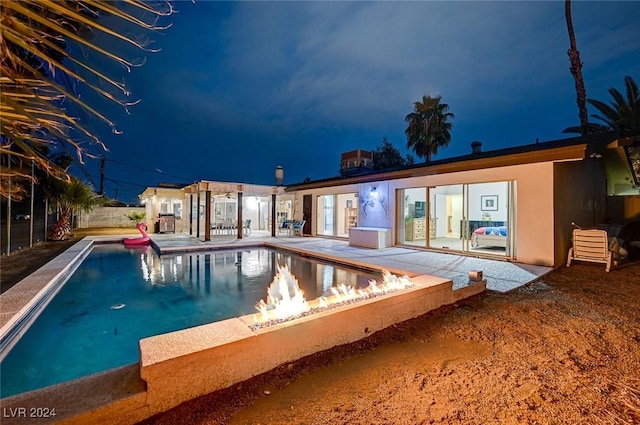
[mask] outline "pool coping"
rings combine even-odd
[[[85,238],[78,242],[0,295],[0,362],[12,346],[14,341],[20,337],[42,310],[61,288],[68,277],[74,272],[91,250],[94,244],[94,240]]]
[[[42,310],[61,288],[66,278],[74,272],[91,250],[95,244],[120,243],[124,238],[112,236],[87,236],[76,243],[34,272],[0,295],[0,362],[10,350],[13,341],[17,340]],[[183,247],[161,247],[152,239],[152,247],[161,255],[168,255],[232,249],[255,248],[267,247],[280,249],[318,259],[325,260],[369,271],[379,271],[384,269],[365,262],[354,261],[336,256],[321,254],[314,251],[294,248],[288,245],[270,241],[261,240],[255,241],[247,240],[242,243],[221,243],[213,245],[207,244]],[[392,273],[411,277],[417,275],[406,271],[392,268],[387,270]]]

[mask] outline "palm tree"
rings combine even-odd
[[[136,47],[146,52],[151,52],[147,42],[137,41],[124,33],[131,33],[131,27],[140,27],[150,30],[160,29],[155,23],[144,20],[174,13],[168,1],[166,10],[161,10],[141,0],[129,0],[119,3],[101,0],[66,1],[50,0],[2,0],[0,11],[0,119],[1,134],[0,153],[3,162],[12,166],[0,168],[0,196],[19,199],[19,193],[12,184],[4,184],[6,180],[16,177],[29,180],[33,177],[21,171],[21,164],[35,162],[36,166],[57,178],[70,181],[68,171],[54,165],[41,153],[37,146],[61,145],[61,150],[74,153],[81,164],[84,156],[91,154],[85,142],[105,148],[100,140],[78,116],[86,115],[101,120],[115,131],[115,124],[79,96],[70,86],[74,83],[126,108],[135,103],[127,100],[129,93],[119,77],[113,77],[92,66],[94,55],[102,56],[129,69],[142,63],[128,60],[112,52],[114,39]],[[105,46],[89,41],[92,31],[110,36],[100,38]],[[99,23],[99,16],[110,16],[109,23]]]
[[[604,124],[592,123],[588,123],[587,128],[588,133],[597,133],[611,131],[615,131],[621,135],[634,136],[640,135],[640,92],[636,83],[631,76],[624,77],[625,89],[625,96],[615,88],[610,88],[608,92],[613,99],[609,104],[595,99],[587,99],[588,103],[596,108],[599,113],[590,115],[594,118],[602,122]],[[562,131],[565,133],[582,133],[582,128],[573,126]]]
[[[60,211],[60,217],[53,226],[47,239],[57,241],[68,239],[71,231],[71,220],[73,213],[84,212],[89,212],[103,202],[103,198],[96,194],[91,186],[72,176],[69,182],[57,179],[51,179],[46,189],[46,193],[52,205],[56,204]]]
[[[579,115],[582,135],[588,134],[589,130],[586,95],[582,73],[582,63],[580,59],[580,54],[577,48],[575,36],[573,28],[571,13],[571,4],[570,0],[565,0],[565,15],[568,31],[570,43],[570,48],[567,52],[571,63],[570,71],[574,78],[577,97],[577,103],[579,110]]]
[[[143,212],[134,211],[128,214],[124,214],[125,217],[134,222],[136,227],[145,219],[147,213]]]
[[[432,97],[430,96],[422,96],[422,102],[418,101],[414,103],[414,111],[408,114],[404,119],[408,124],[405,134],[407,138],[407,148],[412,149],[418,158],[426,157],[426,162],[430,162],[433,154],[437,154],[439,147],[445,147],[449,145],[451,137],[450,132],[453,124],[447,121],[454,118],[454,114],[449,112],[449,105],[440,102],[441,96]]]

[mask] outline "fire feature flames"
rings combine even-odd
[[[398,277],[385,270],[382,273],[382,284],[375,280],[371,279],[367,288],[357,289],[343,283],[331,288],[332,295],[328,297],[320,297],[317,301],[307,302],[297,280],[289,270],[286,265],[282,267],[278,265],[276,274],[267,291],[267,301],[262,300],[255,306],[260,314],[254,316],[255,327],[267,326],[271,324],[278,323],[321,310],[367,299],[408,288],[414,285],[406,276]]]
[[[261,300],[256,306],[264,321],[276,319],[284,319],[309,311],[309,306],[299,285],[297,280],[291,273],[286,265],[282,267],[277,264],[277,272],[267,291],[267,301]]]

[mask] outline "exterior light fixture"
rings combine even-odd
[[[271,196],[271,236],[274,237],[276,236],[276,194],[279,189],[275,189]],[[275,172],[275,183],[278,188],[283,185],[284,176],[284,172],[282,166],[277,166]]]
[[[377,187],[374,186],[370,191],[370,194],[371,198],[377,198],[378,196]]]

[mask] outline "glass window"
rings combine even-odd
[[[214,214],[215,220],[216,222],[220,222],[224,221],[225,216],[224,213],[224,202],[215,202],[214,205]]]
[[[174,201],[173,204],[173,212],[176,218],[182,218],[182,202],[180,201]]]
[[[231,199],[224,197],[217,197],[213,199],[212,215],[212,221],[219,224],[222,223],[235,223],[237,219],[237,204],[235,199]]]

